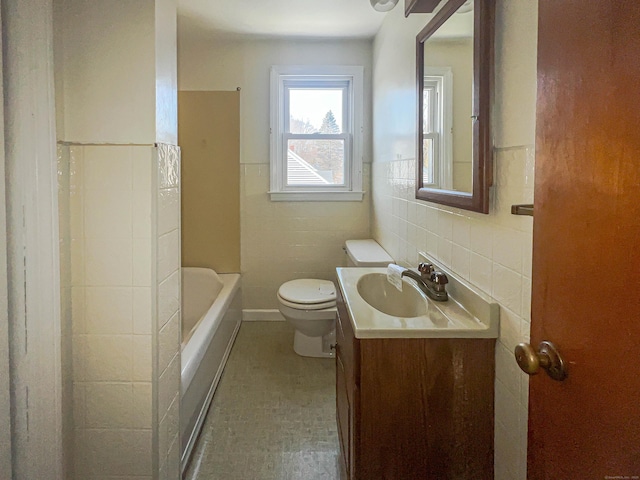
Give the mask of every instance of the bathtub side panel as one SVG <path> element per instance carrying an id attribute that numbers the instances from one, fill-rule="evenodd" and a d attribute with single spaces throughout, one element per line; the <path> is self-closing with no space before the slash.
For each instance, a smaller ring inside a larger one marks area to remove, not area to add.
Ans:
<path id="1" fill-rule="evenodd" d="M 203 336 L 208 336 L 203 325 L 216 329 L 211 342 L 204 346 L 206 350 L 191 380 L 182 395 L 180 407 L 181 427 L 181 441 L 183 448 L 183 467 L 187 460 L 196 438 L 229 354 L 241 322 L 242 314 L 241 292 L 238 287 L 233 295 L 233 299 L 228 308 L 221 316 L 213 327 L 210 322 L 201 322 L 199 327 L 193 333 L 191 341 L 196 342 Z M 183 358 L 183 365 L 190 363 L 188 358 Z M 219 297 L 216 302 L 225 302 L 224 298 Z M 189 351 L 185 347 L 184 351 Z"/>

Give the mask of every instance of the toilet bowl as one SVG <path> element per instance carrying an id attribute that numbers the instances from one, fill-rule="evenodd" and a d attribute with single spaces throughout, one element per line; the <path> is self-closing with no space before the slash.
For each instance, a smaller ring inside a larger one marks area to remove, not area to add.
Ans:
<path id="1" fill-rule="evenodd" d="M 279 288 L 277 296 L 280 312 L 289 323 L 295 328 L 294 341 L 294 350 L 298 355 L 310 357 L 325 358 L 333 358 L 334 352 L 331 347 L 335 338 L 335 320 L 337 310 L 335 304 L 336 294 L 335 285 L 330 281 L 315 279 L 300 279 L 286 282 Z"/>
<path id="2" fill-rule="evenodd" d="M 295 328 L 294 341 L 294 350 L 298 355 L 310 357 L 325 358 L 333 358 L 335 354 L 332 347 L 335 343 L 336 295 L 336 287 L 332 281 L 314 279 L 298 279 L 282 283 L 277 295 L 279 310 L 286 320 Z M 375 240 L 367 239 L 365 240 L 348 240 L 345 244 L 345 251 L 348 255 L 347 266 L 376 267 L 386 266 L 394 261 Z"/>

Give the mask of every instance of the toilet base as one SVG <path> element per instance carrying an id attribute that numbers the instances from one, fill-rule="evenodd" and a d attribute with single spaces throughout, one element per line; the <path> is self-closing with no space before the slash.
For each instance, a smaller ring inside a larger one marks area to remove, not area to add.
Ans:
<path id="1" fill-rule="evenodd" d="M 330 347 L 335 344 L 335 329 L 323 336 L 313 337 L 307 336 L 296 330 L 294 336 L 294 350 L 296 354 L 306 357 L 321 358 L 335 358 L 335 350 Z"/>

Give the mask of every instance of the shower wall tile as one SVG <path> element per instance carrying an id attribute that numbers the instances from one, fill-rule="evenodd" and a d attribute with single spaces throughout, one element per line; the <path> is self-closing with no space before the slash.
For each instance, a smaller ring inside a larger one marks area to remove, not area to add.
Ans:
<path id="1" fill-rule="evenodd" d="M 85 195 L 84 202 L 85 206 L 84 225 L 86 238 L 132 238 L 132 223 L 131 219 L 132 203 L 132 194 L 131 189 L 126 190 L 118 185 L 113 185 L 109 188 L 90 190 L 85 188 Z M 131 167 L 127 170 L 122 171 L 122 175 L 130 182 L 131 178 Z"/>
<path id="2" fill-rule="evenodd" d="M 132 381 L 133 364 L 133 344 L 131 335 L 86 335 L 84 349 L 84 373 L 86 382 L 128 382 Z"/>
<path id="3" fill-rule="evenodd" d="M 158 144 L 154 152 L 155 164 L 154 175 L 155 215 L 153 223 L 158 226 L 155 233 L 156 248 L 154 262 L 155 282 L 155 302 L 154 306 L 156 314 L 153 361 L 156 374 L 154 381 L 157 385 L 155 403 L 157 407 L 153 417 L 154 431 L 154 440 L 158 453 L 157 478 L 177 479 L 180 475 L 180 445 L 178 433 L 179 418 L 181 361 L 180 352 L 181 297 L 180 190 L 180 150 L 178 146 Z"/>
<path id="4" fill-rule="evenodd" d="M 179 347 L 180 343 L 180 327 L 181 325 L 179 312 L 176 312 L 172 317 L 159 332 L 159 338 L 158 367 L 159 371 L 164 372 L 167 367 L 174 356 L 176 351 Z"/>
<path id="5" fill-rule="evenodd" d="M 136 287 L 132 289 L 133 291 L 133 334 L 146 334 L 151 335 L 152 331 L 152 304 L 151 287 Z"/>
<path id="6" fill-rule="evenodd" d="M 108 429 L 131 428 L 133 421 L 133 389 L 131 383 L 96 383 L 87 386 L 85 392 L 85 424 L 86 428 L 99 428 Z"/>
<path id="7" fill-rule="evenodd" d="M 152 231 L 151 221 L 152 211 L 152 199 L 149 194 L 149 192 L 142 189 L 133 190 L 132 199 L 132 231 L 134 239 L 151 239 Z"/>
<path id="8" fill-rule="evenodd" d="M 151 257 L 153 250 L 151 221 L 152 201 L 151 179 L 153 146 L 105 145 L 64 145 L 69 151 L 69 199 L 71 246 L 71 295 L 74 419 L 76 478 L 83 479 L 148 477 L 152 476 L 152 338 L 153 317 L 151 279 L 153 275 Z"/>
<path id="9" fill-rule="evenodd" d="M 150 287 L 151 285 L 152 269 L 150 238 L 133 238 L 132 245 L 132 269 L 133 285 L 137 287 L 141 286 Z"/>
<path id="10" fill-rule="evenodd" d="M 152 476 L 152 459 L 150 454 L 152 443 L 151 430 L 143 429 L 86 429 L 83 441 L 85 457 L 83 458 L 88 475 L 82 478 L 102 478 L 112 476 Z"/>
<path id="11" fill-rule="evenodd" d="M 85 265 L 85 284 L 91 286 L 109 286 L 113 285 L 124 286 L 130 286 L 132 282 L 133 261 L 132 250 L 132 238 L 114 238 L 86 237 L 84 241 L 85 247 L 84 261 Z"/>
<path id="12" fill-rule="evenodd" d="M 158 304 L 157 308 L 158 314 L 158 328 L 161 329 L 180 308 L 180 274 L 179 270 L 175 270 L 169 277 L 159 283 L 158 288 Z"/>
<path id="13" fill-rule="evenodd" d="M 152 335 L 135 335 L 132 337 L 133 355 L 133 359 L 132 380 L 135 382 L 148 382 L 152 377 Z"/>
<path id="14" fill-rule="evenodd" d="M 131 428 L 151 430 L 152 428 L 152 383 L 149 382 L 132 383 L 133 393 L 133 399 Z"/>
<path id="15" fill-rule="evenodd" d="M 100 288 L 90 287 L 85 289 L 85 310 L 84 315 L 87 320 L 85 327 L 87 334 L 129 334 L 133 333 L 133 320 L 132 316 L 133 306 L 133 293 L 131 288 L 125 287 L 106 287 Z"/>
<path id="16" fill-rule="evenodd" d="M 178 188 L 173 187 L 171 188 L 162 189 L 159 191 L 158 206 L 158 233 L 162 235 L 179 228 L 180 216 L 180 196 Z"/>
<path id="17" fill-rule="evenodd" d="M 171 274 L 179 269 L 180 265 L 181 252 L 180 251 L 180 233 L 178 229 L 175 229 L 165 235 L 161 235 L 158 240 L 158 278 L 164 280 Z"/>

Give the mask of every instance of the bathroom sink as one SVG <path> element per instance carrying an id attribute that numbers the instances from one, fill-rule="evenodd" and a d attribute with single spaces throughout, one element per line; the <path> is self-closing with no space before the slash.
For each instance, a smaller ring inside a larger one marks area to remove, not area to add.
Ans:
<path id="1" fill-rule="evenodd" d="M 499 305 L 489 297 L 465 284 L 451 272 L 445 271 L 450 281 L 449 301 L 439 302 L 428 300 L 411 278 L 402 277 L 403 290 L 399 291 L 386 279 L 387 268 L 378 267 L 338 267 L 336 271 L 339 289 L 338 296 L 338 311 L 340 312 L 341 297 L 356 338 L 497 338 L 499 329 Z M 425 256 L 425 262 L 434 263 L 432 259 Z M 465 306 L 459 303 L 458 298 L 465 300 Z"/>
<path id="2" fill-rule="evenodd" d="M 413 284 L 403 279 L 402 286 L 402 292 L 388 281 L 385 273 L 371 273 L 361 276 L 357 282 L 357 290 L 362 299 L 372 307 L 385 314 L 396 317 L 409 318 L 422 316 L 427 313 L 427 299 Z"/>

